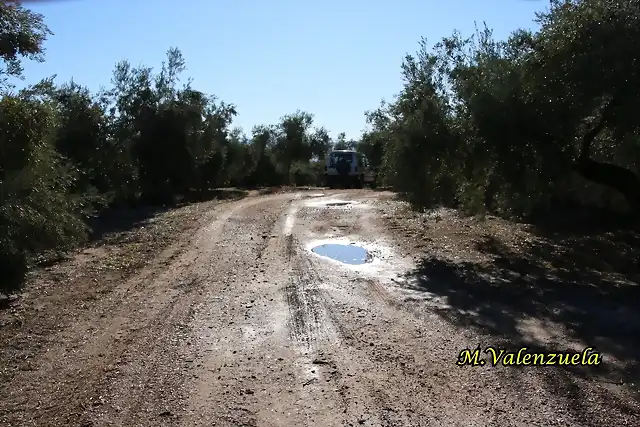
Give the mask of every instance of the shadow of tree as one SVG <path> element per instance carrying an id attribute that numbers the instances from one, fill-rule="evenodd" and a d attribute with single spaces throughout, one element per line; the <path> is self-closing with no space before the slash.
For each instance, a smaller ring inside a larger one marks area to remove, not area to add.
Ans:
<path id="1" fill-rule="evenodd" d="M 557 347 L 573 342 L 583 347 L 592 347 L 616 359 L 619 363 L 605 363 L 589 368 L 564 366 L 548 378 L 555 390 L 562 389 L 569 399 L 575 393 L 575 411 L 579 410 L 580 391 L 572 375 L 625 385 L 637 400 L 640 396 L 640 312 L 640 275 L 638 265 L 640 258 L 640 235 L 630 231 L 620 231 L 587 236 L 570 236 L 557 234 L 529 241 L 523 241 L 516 251 L 492 237 L 486 237 L 478 243 L 476 249 L 491 258 L 492 262 L 453 262 L 427 255 L 420 260 L 416 269 L 407 274 L 406 286 L 446 299 L 446 307 L 437 309 L 441 316 L 452 323 L 472 328 L 511 348 L 526 346 L 531 350 L 546 351 L 560 351 L 569 349 Z M 523 321 L 533 320 L 539 325 L 560 328 L 566 340 L 538 340 L 522 328 Z"/>
<path id="2" fill-rule="evenodd" d="M 149 220 L 157 215 L 186 204 L 202 202 L 216 199 L 221 200 L 239 199 L 247 196 L 249 191 L 232 188 L 223 188 L 221 189 L 211 189 L 200 191 L 194 191 L 186 195 L 174 205 L 166 206 L 149 205 L 136 207 L 115 207 L 106 209 L 97 216 L 89 219 L 88 224 L 90 231 L 90 241 L 96 241 L 104 238 L 106 234 L 128 231 L 143 225 Z"/>

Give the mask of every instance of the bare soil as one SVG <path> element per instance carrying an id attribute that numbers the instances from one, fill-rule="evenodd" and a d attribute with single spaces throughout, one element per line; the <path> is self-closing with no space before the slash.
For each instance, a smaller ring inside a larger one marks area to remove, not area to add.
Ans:
<path id="1" fill-rule="evenodd" d="M 630 233 L 577 237 L 547 234 L 495 218 L 483 220 L 461 217 L 455 211 L 438 210 L 422 214 L 414 213 L 387 191 L 336 190 L 280 191 L 255 191 L 239 201 L 198 203 L 155 214 L 130 229 L 101 236 L 67 260 L 33 272 L 25 292 L 0 311 L 0 425 L 17 426 L 525 426 L 640 425 L 638 350 L 638 237 Z M 603 362 L 597 367 L 553 367 L 456 366 L 460 350 L 480 346 L 526 347 L 538 352 L 594 347 L 603 353 Z M 310 247 L 329 241 L 354 243 L 368 249 L 375 259 L 370 264 L 349 266 L 312 254 Z"/>

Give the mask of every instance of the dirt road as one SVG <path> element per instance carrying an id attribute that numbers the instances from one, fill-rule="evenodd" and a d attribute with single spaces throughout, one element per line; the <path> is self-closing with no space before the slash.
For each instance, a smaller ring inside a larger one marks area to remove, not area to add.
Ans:
<path id="1" fill-rule="evenodd" d="M 414 264 L 412 249 L 403 244 L 400 230 L 389 230 L 383 225 L 380 199 L 389 198 L 389 193 L 362 190 L 320 191 L 324 194 L 304 192 L 258 196 L 220 204 L 205 214 L 201 228 L 166 249 L 136 275 L 118 284 L 86 310 L 76 310 L 73 321 L 57 329 L 48 341 L 0 386 L 0 424 L 10 426 L 513 426 L 640 425 L 638 401 L 619 385 L 598 383 L 560 367 L 455 366 L 461 349 L 497 345 L 491 339 L 445 321 L 435 309 L 446 302 L 431 294 L 409 290 L 410 284 L 398 278 Z M 326 242 L 342 242 L 366 247 L 374 258 L 364 265 L 347 265 L 314 254 L 309 248 Z"/>

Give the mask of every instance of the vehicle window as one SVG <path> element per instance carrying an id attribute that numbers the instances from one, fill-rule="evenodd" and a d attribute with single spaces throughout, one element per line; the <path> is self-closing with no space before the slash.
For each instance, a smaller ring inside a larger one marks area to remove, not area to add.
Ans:
<path id="1" fill-rule="evenodd" d="M 335 167 L 339 160 L 343 159 L 347 161 L 349 165 L 351 165 L 353 161 L 353 154 L 351 153 L 331 153 L 330 158 L 329 167 Z"/>

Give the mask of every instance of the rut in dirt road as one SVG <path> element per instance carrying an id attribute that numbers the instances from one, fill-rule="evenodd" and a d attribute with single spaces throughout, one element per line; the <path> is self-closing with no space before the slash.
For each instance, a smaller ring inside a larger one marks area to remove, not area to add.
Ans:
<path id="1" fill-rule="evenodd" d="M 413 253 L 381 221 L 381 200 L 391 197 L 386 192 L 359 191 L 328 192 L 321 197 L 309 197 L 304 192 L 254 197 L 217 206 L 199 232 L 184 238 L 179 250 L 167 253 L 96 304 L 96 308 L 51 339 L 51 347 L 30 363 L 34 370 L 16 373 L 2 389 L 0 420 L 4 425 L 79 426 L 373 426 L 528 426 L 537 425 L 590 426 L 607 420 L 617 425 L 636 425 L 635 402 L 618 389 L 604 390 L 589 380 L 574 376 L 563 381 L 577 385 L 590 397 L 578 408 L 570 396 L 548 386 L 566 372 L 523 368 L 468 368 L 455 366 L 460 349 L 496 344 L 494 339 L 448 322 L 439 314 L 447 302 L 411 289 L 403 274 L 413 266 Z M 310 250 L 325 243 L 356 244 L 371 254 L 366 263 L 351 265 L 332 260 Z M 607 406 L 615 394 L 619 407 Z"/>
<path id="2" fill-rule="evenodd" d="M 292 270 L 292 276 L 289 281 L 284 290 L 289 311 L 289 320 L 288 324 L 291 338 L 308 346 L 313 346 L 316 340 L 321 323 L 317 285 L 311 272 L 302 270 L 298 268 Z"/>

